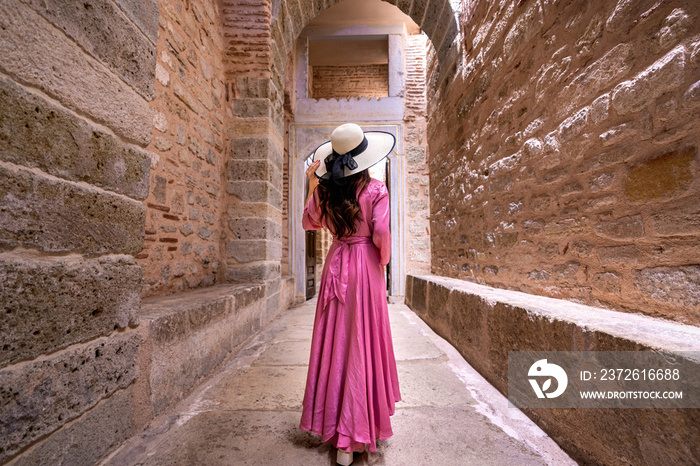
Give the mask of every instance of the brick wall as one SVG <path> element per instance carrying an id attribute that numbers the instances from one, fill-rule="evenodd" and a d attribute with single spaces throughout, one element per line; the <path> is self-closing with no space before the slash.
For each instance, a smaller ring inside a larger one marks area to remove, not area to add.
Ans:
<path id="1" fill-rule="evenodd" d="M 230 77 L 247 76 L 261 78 L 270 77 L 270 64 L 271 58 L 270 35 L 271 7 L 270 2 L 265 0 L 222 0 L 222 7 L 223 21 L 222 30 L 225 46 L 223 58 L 226 75 Z"/>
<path id="2" fill-rule="evenodd" d="M 470 2 L 464 19 L 463 60 L 455 81 L 432 79 L 428 140 L 430 149 L 432 272 L 497 286 L 700 324 L 700 211 L 698 207 L 698 107 L 700 103 L 700 12 L 695 1 L 587 1 L 557 2 L 530 0 L 523 2 Z"/>
<path id="3" fill-rule="evenodd" d="M 407 222 L 406 235 L 407 273 L 420 273 L 429 272 L 430 268 L 429 182 L 427 158 L 426 119 L 426 58 L 431 42 L 422 34 L 405 37 L 405 85 L 404 98 L 405 152 L 407 172 L 406 177 L 406 194 Z"/>
<path id="4" fill-rule="evenodd" d="M 311 66 L 312 71 L 310 97 L 315 99 L 326 98 L 375 97 L 388 97 L 388 65 L 373 65 L 331 66 Z"/>
<path id="5" fill-rule="evenodd" d="M 152 154 L 149 196 L 146 200 L 146 232 L 144 249 L 136 256 L 143 268 L 144 280 L 143 296 L 168 293 L 215 284 L 220 261 L 223 201 L 222 176 L 225 141 L 226 96 L 222 63 L 222 45 L 217 2 L 210 0 L 193 0 L 185 3 L 171 0 L 160 0 L 160 8 L 155 87 L 156 98 L 152 102 L 154 137 L 148 148 Z"/>

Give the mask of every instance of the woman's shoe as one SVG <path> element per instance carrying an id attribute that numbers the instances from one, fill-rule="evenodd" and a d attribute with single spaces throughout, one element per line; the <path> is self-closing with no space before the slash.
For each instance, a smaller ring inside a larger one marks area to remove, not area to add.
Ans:
<path id="1" fill-rule="evenodd" d="M 353 452 L 348 452 L 338 449 L 337 452 L 337 461 L 336 459 L 337 464 L 339 464 L 343 466 L 348 466 L 352 464 L 353 460 Z"/>

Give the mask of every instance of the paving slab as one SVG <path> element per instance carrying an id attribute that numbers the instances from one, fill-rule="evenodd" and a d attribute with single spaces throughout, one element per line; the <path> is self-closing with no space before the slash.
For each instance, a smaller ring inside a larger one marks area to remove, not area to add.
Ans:
<path id="1" fill-rule="evenodd" d="M 317 436 L 298 429 L 307 368 L 316 300 L 310 300 L 304 305 L 284 312 L 264 329 L 217 373 L 171 412 L 154 420 L 146 431 L 128 441 L 101 464 L 106 465 L 260 465 L 275 464 L 298 465 L 334 465 L 336 450 Z M 389 309 L 402 398 L 392 419 L 393 438 L 378 442 L 378 452 L 356 454 L 354 465 L 576 465 L 544 432 L 517 409 L 508 407 L 507 399 L 490 385 L 444 340 L 437 335 L 404 304 L 390 304 Z"/>

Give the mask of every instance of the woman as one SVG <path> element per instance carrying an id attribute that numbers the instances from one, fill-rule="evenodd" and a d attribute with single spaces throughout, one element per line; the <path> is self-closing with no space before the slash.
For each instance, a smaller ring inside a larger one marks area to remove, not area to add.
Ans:
<path id="1" fill-rule="evenodd" d="M 322 436 L 322 441 L 329 441 L 338 449 L 337 463 L 348 466 L 353 460 L 353 451 L 363 451 L 369 444 L 369 451 L 376 451 L 376 437 L 383 441 L 392 435 L 390 416 L 394 414 L 395 402 L 401 400 L 388 316 L 384 267 L 389 262 L 391 247 L 389 224 L 389 198 L 386 185 L 369 177 L 368 168 L 385 158 L 396 143 L 392 134 L 380 132 L 364 132 L 357 124 L 346 124 L 335 129 L 329 141 L 315 150 L 312 163 L 306 173 L 309 180 L 309 195 L 302 222 L 306 230 L 328 227 L 334 238 L 323 269 L 316 310 L 308 372 L 300 428 Z"/>

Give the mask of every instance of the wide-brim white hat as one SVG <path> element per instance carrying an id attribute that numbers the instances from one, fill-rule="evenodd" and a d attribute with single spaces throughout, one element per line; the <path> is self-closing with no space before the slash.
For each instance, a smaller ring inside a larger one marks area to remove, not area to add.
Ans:
<path id="1" fill-rule="evenodd" d="M 390 133 L 378 131 L 363 132 L 360 125 L 349 123 L 337 127 L 331 135 L 331 140 L 319 146 L 314 152 L 312 158 L 313 162 L 320 159 L 321 163 L 315 174 L 322 179 L 331 179 L 330 165 L 339 157 L 349 154 L 357 167 L 351 168 L 347 163 L 343 165 L 342 175 L 335 178 L 344 178 L 360 172 L 378 163 L 390 154 L 396 143 L 395 137 Z M 327 168 L 327 158 L 330 163 Z"/>

